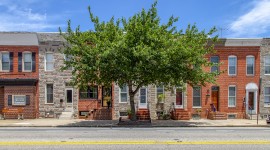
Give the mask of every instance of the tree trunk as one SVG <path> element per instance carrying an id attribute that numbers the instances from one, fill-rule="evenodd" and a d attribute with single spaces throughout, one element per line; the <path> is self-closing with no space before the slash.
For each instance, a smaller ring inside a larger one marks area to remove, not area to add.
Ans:
<path id="1" fill-rule="evenodd" d="M 136 121 L 137 119 L 135 110 L 134 97 L 135 95 L 133 93 L 129 93 L 130 97 L 130 101 L 131 115 L 131 119 L 132 121 Z"/>

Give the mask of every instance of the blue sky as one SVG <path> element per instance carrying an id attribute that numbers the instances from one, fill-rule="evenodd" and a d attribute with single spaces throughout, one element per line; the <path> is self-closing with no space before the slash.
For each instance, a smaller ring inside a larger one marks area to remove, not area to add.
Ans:
<path id="1" fill-rule="evenodd" d="M 100 20 L 107 21 L 113 16 L 116 18 L 126 17 L 127 18 L 138 12 L 143 8 L 148 9 L 155 0 L 0 0 L 0 16 L 1 20 L 0 25 L 0 31 L 27 31 L 50 32 L 58 32 L 58 27 L 61 27 L 65 31 L 67 23 L 67 20 L 71 19 L 73 28 L 80 24 L 82 31 L 89 30 L 92 26 L 89 20 L 89 16 L 87 8 L 90 5 L 94 14 L 100 17 Z M 175 25 L 180 29 L 185 29 L 187 25 L 196 23 L 199 29 L 208 31 L 211 27 L 215 26 L 219 29 L 218 33 L 220 37 L 235 38 L 249 38 L 270 37 L 270 0 L 159 0 L 157 8 L 162 23 L 165 23 L 171 15 L 179 17 L 179 21 Z"/>

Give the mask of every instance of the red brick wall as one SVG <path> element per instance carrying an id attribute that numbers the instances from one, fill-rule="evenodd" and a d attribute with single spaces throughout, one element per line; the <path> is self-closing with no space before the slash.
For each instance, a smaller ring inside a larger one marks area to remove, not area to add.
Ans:
<path id="1" fill-rule="evenodd" d="M 0 72 L 0 78 L 13 79 L 17 78 L 22 79 L 32 78 L 37 79 L 39 78 L 39 55 L 38 46 L 0 46 L 0 52 L 3 51 L 13 52 L 13 71 L 11 72 Z M 7 107 L 25 107 L 25 118 L 35 118 L 37 117 L 38 107 L 38 94 L 39 96 L 38 87 L 38 83 L 36 83 L 36 86 L 5 86 L 4 89 L 4 106 Z M 35 63 L 36 61 L 36 68 L 35 72 L 18 72 L 18 52 L 24 52 L 26 51 L 31 52 L 35 52 L 36 54 Z M 17 94 L 26 95 L 30 95 L 31 103 L 29 106 L 8 106 L 7 101 L 7 96 L 10 95 L 15 95 Z M 15 116 L 11 116 L 9 117 L 13 117 Z M 1 91 L 0 94 L 1 96 Z"/>
<path id="2" fill-rule="evenodd" d="M 79 114 L 80 112 L 81 111 L 88 111 L 96 109 L 101 109 L 102 107 L 102 88 L 100 85 L 98 88 L 98 99 L 80 99 L 80 98 L 79 96 L 78 108 Z M 112 107 L 113 109 L 114 107 L 114 85 L 112 85 Z M 112 108 L 112 113 L 112 115 L 114 111 Z M 79 91 L 78 92 L 79 94 Z"/>
<path id="3" fill-rule="evenodd" d="M 37 117 L 36 116 L 38 111 L 38 109 L 36 109 L 36 100 L 38 96 L 37 95 L 36 90 L 36 86 L 5 86 L 4 89 L 4 107 L 9 108 L 16 108 L 23 107 L 24 109 L 24 118 L 32 119 Z M 29 95 L 30 97 L 30 105 L 22 106 L 9 106 L 8 103 L 8 95 Z M 17 117 L 17 115 L 8 115 L 7 118 L 12 118 L 16 119 Z"/>
<path id="4" fill-rule="evenodd" d="M 3 107 L 4 109 L 4 88 L 1 87 L 0 90 L 0 112 L 1 114 Z"/>
<path id="5" fill-rule="evenodd" d="M 13 72 L 0 72 L 0 78 L 34 78 L 38 79 L 39 74 L 38 73 L 39 59 L 38 46 L 0 46 L 0 52 L 3 51 L 13 52 Z M 36 71 L 34 72 L 18 72 L 18 52 L 25 52 L 23 51 L 35 52 L 36 54 Z"/>
<path id="6" fill-rule="evenodd" d="M 260 55 L 259 53 L 260 47 L 246 47 L 242 46 L 240 47 L 232 46 L 230 47 L 214 47 L 218 51 L 212 56 L 219 56 L 220 62 L 222 63 L 219 68 L 222 71 L 226 71 L 218 77 L 215 85 L 211 84 L 201 88 L 201 105 L 202 110 L 201 117 L 206 119 L 207 115 L 207 109 L 210 110 L 211 96 L 208 99 L 206 96 L 208 90 L 210 90 L 210 96 L 211 94 L 211 86 L 219 86 L 219 111 L 223 112 L 232 113 L 236 113 L 238 118 L 243 118 L 245 113 L 245 108 L 243 104 L 243 98 L 245 97 L 246 91 L 245 87 L 249 83 L 254 82 L 259 88 L 260 68 Z M 228 76 L 228 56 L 233 55 L 237 56 L 237 76 Z M 246 56 L 253 55 L 255 58 L 255 72 L 254 76 L 246 76 Z M 236 85 L 236 107 L 228 108 L 228 89 L 229 85 Z M 195 110 L 192 108 L 193 96 L 192 87 L 188 85 L 187 92 L 187 107 L 188 111 L 192 112 Z M 206 68 L 205 71 L 210 71 L 210 68 Z M 210 62 L 210 57 L 208 57 L 208 58 Z M 256 99 L 259 100 L 259 98 Z"/>

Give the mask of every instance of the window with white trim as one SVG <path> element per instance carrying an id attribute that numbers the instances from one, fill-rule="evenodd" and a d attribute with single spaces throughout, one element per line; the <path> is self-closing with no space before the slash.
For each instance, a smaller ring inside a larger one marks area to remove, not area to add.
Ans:
<path id="1" fill-rule="evenodd" d="M 265 87 L 264 90 L 264 104 L 265 104 L 269 105 L 270 103 L 270 87 Z"/>
<path id="2" fill-rule="evenodd" d="M 54 58 L 53 53 L 46 53 L 45 56 L 45 71 L 50 71 L 54 70 Z"/>
<path id="3" fill-rule="evenodd" d="M 65 61 L 67 62 L 71 61 L 72 56 L 70 55 L 65 54 L 64 57 Z M 72 70 L 72 67 L 68 67 L 67 70 Z"/>
<path id="4" fill-rule="evenodd" d="M 32 53 L 30 52 L 24 52 L 23 55 L 23 71 L 32 71 Z"/>
<path id="5" fill-rule="evenodd" d="M 228 107 L 236 107 L 236 86 L 232 85 L 230 87 L 229 85 L 228 92 Z"/>
<path id="6" fill-rule="evenodd" d="M 246 74 L 249 75 L 254 75 L 254 70 L 255 60 L 254 56 L 247 56 L 246 59 Z"/>
<path id="7" fill-rule="evenodd" d="M 53 103 L 53 84 L 47 84 L 46 87 L 46 103 Z"/>
<path id="8" fill-rule="evenodd" d="M 211 68 L 211 72 L 219 72 L 219 68 L 218 65 L 219 61 L 219 57 L 217 56 L 211 56 L 210 60 L 211 62 L 212 64 L 213 62 L 213 66 Z"/>
<path id="9" fill-rule="evenodd" d="M 9 52 L 2 52 L 1 55 L 1 70 L 4 71 L 10 71 L 10 57 Z"/>
<path id="10" fill-rule="evenodd" d="M 164 96 L 164 86 L 162 85 L 158 85 L 160 86 L 156 86 L 156 92 L 157 100 L 161 102 L 163 101 L 165 97 Z"/>
<path id="11" fill-rule="evenodd" d="M 237 57 L 235 56 L 229 56 L 228 59 L 228 75 L 236 75 L 237 71 Z"/>
<path id="12" fill-rule="evenodd" d="M 128 97 L 128 89 L 127 85 L 122 86 L 124 87 L 120 87 L 120 103 L 127 103 Z"/>
<path id="13" fill-rule="evenodd" d="M 265 74 L 270 75 L 270 55 L 268 55 L 264 57 L 264 66 Z"/>
<path id="14" fill-rule="evenodd" d="M 201 87 L 193 87 L 193 107 L 201 107 Z"/>

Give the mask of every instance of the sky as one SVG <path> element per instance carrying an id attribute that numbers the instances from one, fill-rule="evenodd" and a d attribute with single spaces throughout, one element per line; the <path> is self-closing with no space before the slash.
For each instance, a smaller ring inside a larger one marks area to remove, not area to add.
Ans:
<path id="1" fill-rule="evenodd" d="M 86 31 L 93 28 L 93 26 L 90 21 L 87 7 L 90 6 L 93 13 L 100 18 L 101 21 L 107 21 L 113 16 L 116 18 L 128 18 L 144 9 L 149 9 L 154 0 L 0 0 L 0 32 L 13 31 L 42 32 L 58 32 L 59 26 L 64 32 L 66 29 L 68 20 L 71 20 L 72 28 L 76 28 L 79 24 L 82 31 Z M 179 17 L 179 21 L 175 25 L 179 30 L 181 29 L 185 30 L 188 24 L 195 24 L 201 30 L 209 31 L 214 25 L 218 30 L 217 34 L 223 38 L 262 38 L 270 37 L 270 0 L 158 0 L 158 6 L 157 4 L 158 14 L 161 19 L 161 23 L 166 23 L 171 15 L 172 16 Z"/>

